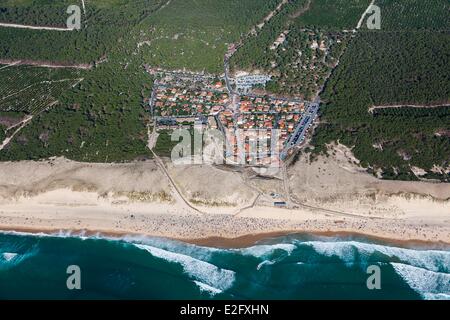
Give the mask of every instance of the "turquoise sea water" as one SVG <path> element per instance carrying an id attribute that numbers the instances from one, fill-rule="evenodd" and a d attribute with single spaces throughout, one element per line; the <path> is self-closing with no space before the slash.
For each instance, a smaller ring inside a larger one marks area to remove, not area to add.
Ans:
<path id="1" fill-rule="evenodd" d="M 51 236 L 5 233 L 0 235 L 0 299 L 241 299 L 450 299 L 450 248 L 428 249 L 400 248 L 358 237 L 322 237 L 310 235 L 296 235 L 264 240 L 250 247 L 241 249 L 222 249 L 202 247 L 160 238 L 129 237 L 118 240 L 64 235 Z M 66 272 L 69 265 L 79 265 L 81 272 L 81 290 L 67 290 L 66 281 L 69 276 Z M 366 283 L 368 276 L 367 267 L 371 265 L 378 265 L 381 271 L 381 290 L 368 290 Z"/>

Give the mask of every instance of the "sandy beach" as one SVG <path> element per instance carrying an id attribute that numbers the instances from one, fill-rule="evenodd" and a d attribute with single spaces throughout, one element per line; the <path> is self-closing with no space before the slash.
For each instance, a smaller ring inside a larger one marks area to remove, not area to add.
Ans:
<path id="1" fill-rule="evenodd" d="M 265 235 L 301 232 L 322 233 L 351 233 L 401 241 L 420 241 L 450 244 L 450 184 L 426 182 L 404 182 L 382 181 L 361 171 L 346 149 L 336 148 L 333 156 L 320 158 L 311 163 L 305 157 L 287 169 L 287 179 L 282 179 L 282 173 L 272 179 L 262 178 L 250 169 L 206 165 L 196 166 L 174 166 L 168 159 L 164 164 L 181 196 L 155 161 L 120 164 L 95 164 L 79 163 L 60 158 L 37 162 L 32 161 L 0 163 L 0 230 L 36 232 L 82 231 L 114 235 L 136 234 L 174 238 L 204 244 L 228 244 L 241 245 Z M 286 208 L 275 208 L 274 202 L 286 202 Z"/>

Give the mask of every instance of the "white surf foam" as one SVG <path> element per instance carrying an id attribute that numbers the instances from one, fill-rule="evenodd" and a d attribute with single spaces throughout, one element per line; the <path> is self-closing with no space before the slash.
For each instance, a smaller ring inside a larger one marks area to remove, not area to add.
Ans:
<path id="1" fill-rule="evenodd" d="M 257 265 L 257 270 L 260 270 L 263 266 L 268 265 L 272 265 L 277 261 L 268 260 L 266 260 L 262 262 Z"/>
<path id="2" fill-rule="evenodd" d="M 423 296 L 425 300 L 450 300 L 450 294 L 441 294 L 443 293 L 432 294 L 424 293 Z"/>
<path id="3" fill-rule="evenodd" d="M 204 247 L 186 243 L 164 238 L 151 237 L 139 236 L 127 236 L 122 239 L 129 243 L 135 244 L 137 243 L 159 248 L 160 249 L 185 255 L 204 261 L 209 261 L 212 257 L 213 254 L 217 252 L 226 251 L 221 249 Z"/>
<path id="4" fill-rule="evenodd" d="M 146 245 L 139 244 L 135 244 L 136 247 L 147 251 L 155 257 L 171 262 L 179 263 L 182 266 L 185 273 L 196 280 L 209 286 L 217 288 L 220 290 L 224 291 L 228 289 L 233 285 L 235 278 L 235 272 L 233 271 L 219 268 L 214 265 L 207 262 L 196 259 L 187 255 L 172 252 Z"/>
<path id="5" fill-rule="evenodd" d="M 390 263 L 396 272 L 412 289 L 418 293 L 425 299 L 431 300 L 444 299 L 450 299 L 450 274 L 431 271 L 424 269 L 400 263 Z"/>
<path id="6" fill-rule="evenodd" d="M 21 236 L 31 237 L 38 238 L 79 238 L 83 240 L 89 239 L 93 239 L 100 238 L 105 239 L 108 237 L 101 237 L 101 234 L 99 233 L 96 235 L 86 236 L 86 231 L 79 231 L 62 230 L 58 231 L 46 233 L 44 232 L 40 232 L 32 233 L 34 232 L 11 231 L 0 231 L 0 234 L 8 235 Z"/>
<path id="7" fill-rule="evenodd" d="M 287 243 L 279 243 L 281 244 L 267 245 L 258 245 L 251 247 L 239 250 L 242 254 L 247 255 L 256 256 L 254 257 L 260 258 L 268 256 L 272 254 L 277 250 L 283 250 L 288 253 L 289 256 L 292 252 L 292 251 L 296 249 L 296 245 Z"/>
<path id="8" fill-rule="evenodd" d="M 348 264 L 352 266 L 358 253 L 360 259 L 365 263 L 373 253 L 378 252 L 391 258 L 396 258 L 400 261 L 417 267 L 426 269 L 437 272 L 441 271 L 446 272 L 450 272 L 450 252 L 446 251 L 428 250 L 417 250 L 394 247 L 351 241 L 332 242 L 313 241 L 309 242 L 304 242 L 299 244 L 311 246 L 314 250 L 320 254 L 328 256 L 337 256 Z"/>
<path id="9" fill-rule="evenodd" d="M 206 284 L 202 282 L 194 280 L 193 282 L 199 287 L 200 291 L 205 292 L 207 292 L 209 295 L 214 296 L 223 292 L 223 291 L 219 289 L 212 286 Z"/>

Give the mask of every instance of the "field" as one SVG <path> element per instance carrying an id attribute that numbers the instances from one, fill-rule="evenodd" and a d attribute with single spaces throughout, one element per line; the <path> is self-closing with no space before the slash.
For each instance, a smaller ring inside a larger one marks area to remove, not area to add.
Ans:
<path id="1" fill-rule="evenodd" d="M 343 30 L 345 29 L 350 30 L 355 28 L 362 14 L 370 4 L 371 0 L 311 0 L 311 4 L 309 9 L 297 19 L 296 24 L 301 26 L 308 27 L 322 28 L 329 30 Z"/>
<path id="2" fill-rule="evenodd" d="M 382 29 L 385 30 L 431 30 L 450 31 L 450 2 L 447 0 L 409 0 L 405 1 L 389 0 L 376 0 L 375 4 L 380 6 L 382 15 Z"/>
<path id="3" fill-rule="evenodd" d="M 58 99 L 67 91 L 78 85 L 83 80 L 81 77 L 81 71 L 70 69 L 53 69 L 28 66 L 12 66 L 0 65 L 0 77 L 2 81 L 0 84 L 0 144 L 17 129 L 16 125 L 28 117 L 37 115 L 47 109 L 56 108 L 59 102 Z"/>
<path id="4" fill-rule="evenodd" d="M 63 92 L 70 89 L 81 81 L 81 71 L 77 71 L 69 69 L 53 69 L 24 66 L 0 66 L 0 77 L 2 81 L 0 84 L 0 111 L 7 112 L 19 112 L 34 115 L 40 112 L 56 102 Z"/>
<path id="5" fill-rule="evenodd" d="M 126 70 L 119 64 L 114 63 L 102 64 L 93 71 L 87 72 L 83 81 L 79 85 L 64 92 L 59 98 L 59 103 L 57 107 L 41 112 L 19 133 L 11 144 L 0 153 L 0 160 L 40 159 L 55 156 L 62 156 L 79 161 L 100 162 L 121 162 L 151 157 L 146 147 L 148 114 L 144 107 L 144 98 L 148 96 L 152 82 L 141 66 L 135 62 L 130 64 Z"/>

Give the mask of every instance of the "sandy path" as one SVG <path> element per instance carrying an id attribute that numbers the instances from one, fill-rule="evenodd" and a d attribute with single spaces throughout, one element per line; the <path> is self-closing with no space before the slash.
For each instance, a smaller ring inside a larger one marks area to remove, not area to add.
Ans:
<path id="1" fill-rule="evenodd" d="M 153 126 L 153 130 L 151 132 L 150 127 L 150 126 L 147 127 L 148 135 L 148 141 L 147 145 L 150 150 L 154 150 L 153 149 L 156 145 L 159 135 L 156 131 L 156 122 Z"/>
<path id="2" fill-rule="evenodd" d="M 0 27 L 13 28 L 27 29 L 36 30 L 40 30 L 57 31 L 62 32 L 73 31 L 76 29 L 68 28 L 53 27 L 39 26 L 25 25 L 21 24 L 5 23 L 0 23 Z"/>
<path id="3" fill-rule="evenodd" d="M 372 113 L 376 110 L 381 109 L 385 109 L 406 108 L 410 108 L 427 109 L 443 107 L 450 107 L 450 104 L 446 104 L 428 105 L 412 105 L 405 104 L 401 105 L 391 105 L 377 106 L 373 106 L 368 109 L 369 114 L 370 113 Z"/>
<path id="4" fill-rule="evenodd" d="M 261 29 L 263 28 L 265 24 L 269 22 L 278 12 L 280 12 L 284 5 L 288 4 L 288 0 L 282 0 L 279 5 L 264 18 L 262 22 L 257 25 L 258 28 Z"/>
<path id="5" fill-rule="evenodd" d="M 9 67 L 12 67 L 19 64 L 21 61 L 19 60 L 20 61 L 16 61 L 12 63 L 6 65 L 2 67 L 0 67 L 0 70 L 5 69 Z"/>
<path id="6" fill-rule="evenodd" d="M 299 10 L 293 14 L 292 13 L 292 18 L 294 18 L 294 19 L 299 17 L 309 10 L 311 5 L 311 0 L 308 0 L 308 1 L 305 7 Z"/>
<path id="7" fill-rule="evenodd" d="M 48 61 L 43 61 L 23 60 L 0 59 L 0 64 L 4 64 L 8 66 L 2 67 L 3 68 L 14 66 L 22 66 L 20 65 L 28 66 L 32 66 L 48 68 L 70 68 L 77 69 L 88 70 L 92 69 L 93 65 L 87 64 L 66 64 L 56 63 Z"/>
<path id="8" fill-rule="evenodd" d="M 191 204 L 183 195 L 168 171 L 167 170 L 164 163 L 160 157 L 152 150 L 151 151 L 155 158 L 157 164 L 164 174 L 169 181 L 174 191 L 173 195 L 174 195 L 177 202 L 183 204 L 187 207 L 188 211 L 192 210 L 195 212 L 203 214 L 203 212 L 198 209 Z"/>
<path id="9" fill-rule="evenodd" d="M 50 81 L 46 80 L 35 83 L 28 86 L 16 92 L 10 94 L 1 98 L 0 101 L 1 101 L 25 91 L 34 86 L 41 84 L 48 84 L 64 82 L 71 81 L 75 81 L 77 82 L 73 85 L 71 86 L 73 87 L 80 83 L 80 82 L 84 80 L 83 78 L 78 78 L 80 79 L 68 79 L 52 80 Z"/>
<path id="10" fill-rule="evenodd" d="M 4 149 L 18 133 L 19 132 L 33 119 L 33 116 L 27 116 L 26 118 L 17 124 L 12 127 L 14 127 L 19 126 L 12 135 L 6 138 L 5 139 L 0 146 L 0 151 Z"/>
<path id="11" fill-rule="evenodd" d="M 162 10 L 166 7 L 170 5 L 171 1 L 172 0 L 168 0 L 165 4 L 160 7 L 157 11 L 161 11 Z"/>
<path id="12" fill-rule="evenodd" d="M 86 14 L 86 10 L 85 1 L 83 0 L 81 0 L 82 4 L 83 12 L 85 16 Z"/>

